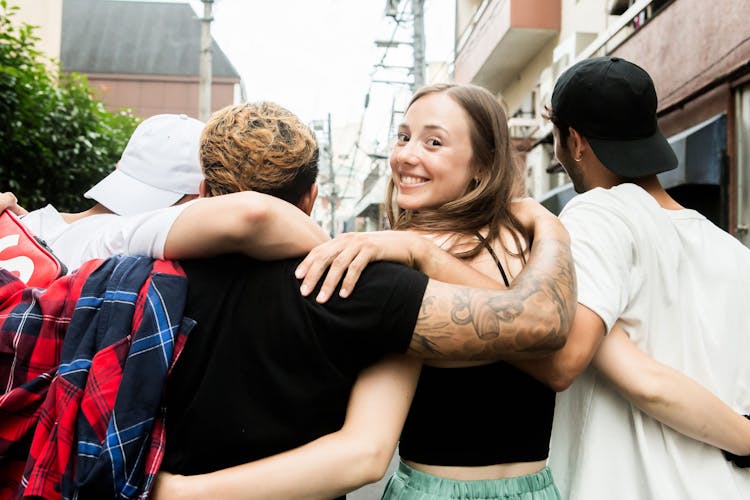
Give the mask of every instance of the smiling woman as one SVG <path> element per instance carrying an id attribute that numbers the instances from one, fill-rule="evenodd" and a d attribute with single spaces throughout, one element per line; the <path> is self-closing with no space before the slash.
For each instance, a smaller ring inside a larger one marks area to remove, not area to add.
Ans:
<path id="1" fill-rule="evenodd" d="M 413 229 L 430 232 L 450 232 L 456 239 L 467 236 L 474 241 L 463 245 L 457 255 L 464 258 L 477 256 L 486 245 L 475 237 L 477 232 L 486 232 L 486 241 L 499 243 L 502 253 L 513 247 L 511 254 L 519 254 L 518 250 L 525 247 L 520 241 L 527 237 L 526 232 L 510 212 L 510 203 L 513 198 L 523 195 L 523 189 L 511 148 L 505 112 L 494 96 L 485 89 L 471 85 L 437 84 L 420 89 L 411 99 L 398 133 L 397 141 L 390 159 L 392 174 L 386 194 L 389 223 L 393 229 Z M 504 227 L 504 236 L 499 238 Z"/>
<path id="2" fill-rule="evenodd" d="M 440 84 L 421 88 L 412 98 L 403 119 L 390 161 L 392 175 L 387 194 L 388 216 L 393 229 L 428 232 L 447 249 L 489 277 L 507 286 L 525 265 L 530 238 L 511 210 L 513 198 L 523 194 L 510 142 L 506 116 L 496 97 L 485 89 L 471 85 Z M 552 390 L 508 363 L 464 363 L 426 362 L 399 442 L 401 462 L 398 472 L 391 478 L 383 499 L 453 498 L 456 492 L 475 498 L 507 498 L 523 492 L 525 498 L 540 500 L 560 498 L 546 465 L 555 395 Z M 480 425 L 473 408 L 493 417 L 491 425 Z M 503 386 L 501 398 L 495 391 Z"/>
<path id="3" fill-rule="evenodd" d="M 455 101 L 443 93 L 434 93 L 414 102 L 405 115 L 403 123 L 399 126 L 397 140 L 390 159 L 393 181 L 397 188 L 397 204 L 404 209 L 435 208 L 459 198 L 466 193 L 471 180 L 481 174 L 473 164 L 472 150 L 466 113 Z"/>
<path id="4" fill-rule="evenodd" d="M 351 294 L 359 272 L 372 260 L 396 260 L 410 265 L 403 248 L 414 248 L 415 233 L 429 237 L 469 265 L 456 280 L 467 286 L 489 280 L 496 288 L 513 287 L 524 275 L 531 239 L 518 218 L 526 219 L 538 209 L 532 205 L 519 206 L 512 200 L 520 193 L 520 183 L 512 154 L 506 116 L 495 95 L 475 85 L 440 84 L 422 88 L 411 98 L 391 158 L 392 177 L 386 202 L 393 231 L 386 233 L 348 233 L 315 248 L 297 268 L 297 277 L 303 277 L 303 294 L 309 294 L 328 267 L 317 301 L 323 302 L 331 296 L 342 273 L 347 271 L 338 294 L 343 298 Z M 536 500 L 560 499 L 547 462 L 555 397 L 553 390 L 508 362 L 480 361 L 489 357 L 480 356 L 471 361 L 426 360 L 399 441 L 400 466 L 389 482 L 383 498 L 405 500 L 464 498 L 524 498 Z M 486 317 L 461 300 L 454 302 L 452 320 L 461 323 L 483 323 Z M 572 268 L 553 287 L 576 282 Z M 381 411 L 378 428 L 390 422 Z M 488 335 L 503 336 L 504 325 Z M 355 414 L 361 403 L 353 403 L 349 410 Z M 534 249 L 541 243 L 535 239 Z"/>

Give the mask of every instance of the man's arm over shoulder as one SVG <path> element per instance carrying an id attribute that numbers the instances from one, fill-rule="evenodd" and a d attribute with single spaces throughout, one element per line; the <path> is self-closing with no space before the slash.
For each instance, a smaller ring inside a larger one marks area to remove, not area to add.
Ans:
<path id="1" fill-rule="evenodd" d="M 325 232 L 297 207 L 275 197 L 255 192 L 240 192 L 216 197 L 200 199 L 184 204 L 130 216 L 105 216 L 113 219 L 90 233 L 86 246 L 82 244 L 84 259 L 101 258 L 120 253 L 146 255 L 157 258 L 180 259 L 207 257 L 228 253 L 243 253 L 258 259 L 284 258 L 303 254 L 317 244 L 327 239 Z M 84 219 L 74 224 L 88 222 Z"/>
<path id="2" fill-rule="evenodd" d="M 565 342 L 575 310 L 576 298 L 576 282 L 567 233 L 555 219 L 546 219 L 544 228 L 538 228 L 528 264 L 506 291 L 450 285 L 432 280 L 427 285 L 409 348 L 410 354 L 427 359 L 482 360 L 501 359 L 518 359 L 544 356 L 561 348 Z"/>
<path id="3" fill-rule="evenodd" d="M 564 347 L 545 358 L 514 361 L 514 365 L 541 381 L 557 392 L 566 390 L 584 370 L 588 367 L 596 353 L 605 335 L 605 324 L 598 315 L 585 306 L 578 304 L 571 328 Z"/>
<path id="4" fill-rule="evenodd" d="M 329 239 L 327 234 L 306 214 L 299 208 L 276 197 L 256 192 L 240 192 L 198 200 L 175 219 L 165 241 L 164 253 L 166 258 L 177 259 L 212 256 L 224 253 L 238 252 L 260 259 L 277 259 L 303 255 L 316 245 Z"/>
<path id="5" fill-rule="evenodd" d="M 574 259 L 578 286 L 578 305 L 569 335 L 564 347 L 547 358 L 518 361 L 517 366 L 557 391 L 566 390 L 591 362 L 607 332 L 624 310 L 629 300 L 629 290 L 630 274 L 633 267 L 632 235 L 626 222 L 616 211 L 607 209 L 606 202 L 611 195 L 605 189 L 573 199 L 561 214 L 561 220 L 570 233 L 572 254 Z"/>

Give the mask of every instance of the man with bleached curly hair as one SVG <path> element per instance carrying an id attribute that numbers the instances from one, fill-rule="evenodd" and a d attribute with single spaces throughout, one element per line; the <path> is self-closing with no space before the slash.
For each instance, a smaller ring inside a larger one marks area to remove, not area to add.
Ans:
<path id="1" fill-rule="evenodd" d="M 314 199 L 317 194 L 315 183 L 317 177 L 319 151 L 314 133 L 292 113 L 279 105 L 269 102 L 239 104 L 222 109 L 213 114 L 203 131 L 200 142 L 199 154 L 204 180 L 201 190 L 201 196 L 216 196 L 241 191 L 255 191 L 271 195 L 296 205 L 303 196 Z"/>

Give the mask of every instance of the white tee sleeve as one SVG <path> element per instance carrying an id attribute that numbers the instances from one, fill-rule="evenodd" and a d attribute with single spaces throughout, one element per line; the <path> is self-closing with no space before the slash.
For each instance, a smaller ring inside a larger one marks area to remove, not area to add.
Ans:
<path id="1" fill-rule="evenodd" d="M 578 302 L 595 312 L 605 323 L 607 332 L 609 332 L 628 304 L 632 280 L 631 275 L 633 268 L 633 242 L 632 235 L 625 221 L 604 204 L 592 202 L 586 199 L 586 195 L 580 195 L 569 203 L 560 215 L 561 220 L 571 236 L 571 248 L 576 270 L 578 285 Z"/>
<path id="2" fill-rule="evenodd" d="M 92 216 L 80 221 L 89 225 L 87 233 L 84 238 L 78 240 L 76 247 L 80 249 L 80 254 L 75 257 L 76 266 L 87 260 L 97 258 L 105 258 L 118 254 L 144 255 L 160 259 L 164 257 L 164 249 L 168 234 L 175 220 L 192 202 L 158 210 L 130 216 L 118 216 L 114 215 Z M 97 222 L 96 217 L 107 217 Z M 70 231 L 71 236 L 76 233 L 80 231 Z M 72 226 L 80 223 L 76 222 Z"/>
<path id="3" fill-rule="evenodd" d="M 152 212 L 146 217 L 135 216 L 134 220 L 124 220 L 123 237 L 123 244 L 122 253 L 138 255 L 145 255 L 160 259 L 164 258 L 164 249 L 169 231 L 177 218 L 192 202 L 189 202 Z"/>

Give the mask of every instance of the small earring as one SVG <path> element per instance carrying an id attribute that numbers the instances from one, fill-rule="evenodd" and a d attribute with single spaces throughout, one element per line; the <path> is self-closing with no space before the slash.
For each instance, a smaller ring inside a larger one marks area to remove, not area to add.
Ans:
<path id="1" fill-rule="evenodd" d="M 577 159 L 576 157 L 575 160 L 576 162 L 580 162 L 582 159 L 582 158 L 580 155 Z"/>

